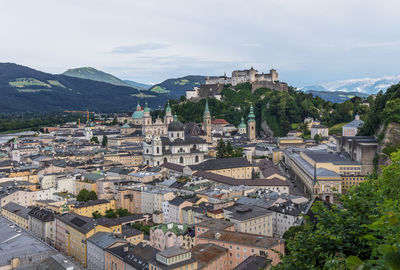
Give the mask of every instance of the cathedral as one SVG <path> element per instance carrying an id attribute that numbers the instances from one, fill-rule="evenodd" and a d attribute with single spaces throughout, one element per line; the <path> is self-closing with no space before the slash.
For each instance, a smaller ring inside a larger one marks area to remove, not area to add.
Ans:
<path id="1" fill-rule="evenodd" d="M 205 135 L 203 138 L 189 134 L 185 134 L 185 126 L 178 120 L 177 115 L 173 116 L 169 104 L 166 109 L 164 120 L 164 122 L 158 118 L 153 124 L 148 109 L 147 111 L 148 117 L 146 114 L 146 107 L 143 116 L 143 130 L 145 137 L 143 143 L 143 161 L 145 165 L 159 166 L 160 165 L 167 162 L 186 166 L 201 163 L 204 159 L 208 152 L 208 142 L 211 142 L 211 115 L 208 106 L 208 101 L 206 101 L 205 112 L 204 110 L 202 130 Z M 157 125 L 157 120 L 158 120 L 159 125 Z"/>

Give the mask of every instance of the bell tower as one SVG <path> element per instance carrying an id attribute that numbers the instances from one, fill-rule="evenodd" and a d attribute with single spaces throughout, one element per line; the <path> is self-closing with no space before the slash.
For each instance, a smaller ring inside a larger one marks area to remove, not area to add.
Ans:
<path id="1" fill-rule="evenodd" d="M 208 101 L 209 100 L 206 100 L 205 109 L 203 116 L 203 129 L 206 133 L 206 141 L 207 143 L 211 143 L 212 142 L 211 127 L 211 115 L 209 110 Z"/>
<path id="2" fill-rule="evenodd" d="M 164 124 L 169 125 L 171 122 L 172 124 L 173 118 L 172 112 L 169 101 L 165 110 L 164 123 Z"/>
<path id="3" fill-rule="evenodd" d="M 256 138 L 256 126 L 255 115 L 253 111 L 253 105 L 250 106 L 250 111 L 248 117 L 248 136 L 250 140 L 250 141 L 254 141 Z"/>

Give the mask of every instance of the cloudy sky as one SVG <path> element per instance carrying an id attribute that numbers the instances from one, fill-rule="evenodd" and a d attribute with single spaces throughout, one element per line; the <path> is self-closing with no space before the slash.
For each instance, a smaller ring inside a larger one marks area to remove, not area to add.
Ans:
<path id="1" fill-rule="evenodd" d="M 400 1 L 394 0 L 290 0 L 249 0 L 245 1 L 209 0 L 157 0 L 0 0 L 0 62 L 13 62 L 51 73 L 60 73 L 70 68 L 89 66 L 111 73 L 119 77 L 146 83 L 156 83 L 168 78 L 192 74 L 215 75 L 229 74 L 232 70 L 254 67 L 261 71 L 267 71 L 272 67 L 278 70 L 281 80 L 296 86 L 300 86 L 341 79 L 400 75 Z"/>

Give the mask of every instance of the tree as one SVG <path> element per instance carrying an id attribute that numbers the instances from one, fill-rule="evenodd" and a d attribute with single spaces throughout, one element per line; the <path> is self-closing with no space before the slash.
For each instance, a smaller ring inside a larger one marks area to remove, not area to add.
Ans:
<path id="1" fill-rule="evenodd" d="M 314 136 L 314 140 L 318 143 L 320 143 L 323 139 L 323 137 L 319 134 L 315 134 Z"/>
<path id="2" fill-rule="evenodd" d="M 106 134 L 105 136 L 104 134 L 102 142 L 102 146 L 103 148 L 107 146 L 108 142 L 108 138 Z"/>
<path id="3" fill-rule="evenodd" d="M 90 191 L 88 195 L 88 200 L 97 200 L 98 199 L 97 195 L 95 191 Z"/>
<path id="4" fill-rule="evenodd" d="M 93 143 L 99 144 L 99 142 L 98 137 L 94 136 L 90 139 L 90 142 L 95 142 Z"/>
<path id="5" fill-rule="evenodd" d="M 226 156 L 226 148 L 225 143 L 222 139 L 222 137 L 218 142 L 216 149 L 217 151 L 216 156 L 218 159 L 223 158 Z"/>
<path id="6" fill-rule="evenodd" d="M 117 218 L 117 213 L 113 211 L 115 210 L 110 209 L 106 211 L 106 213 L 105 217 L 112 219 Z"/>
<path id="7" fill-rule="evenodd" d="M 78 193 L 77 197 L 77 201 L 83 201 L 85 202 L 89 200 L 89 192 L 88 190 L 84 188 L 85 189 L 83 189 Z"/>
<path id="8" fill-rule="evenodd" d="M 118 123 L 117 117 L 116 115 L 111 123 L 111 125 L 117 125 Z"/>
<path id="9" fill-rule="evenodd" d="M 94 219 L 97 219 L 102 217 L 102 215 L 97 211 L 96 211 L 92 213 Z"/>
<path id="10" fill-rule="evenodd" d="M 118 216 L 121 217 L 128 216 L 132 214 L 127 210 L 128 209 L 119 208 L 118 207 L 117 212 Z"/>

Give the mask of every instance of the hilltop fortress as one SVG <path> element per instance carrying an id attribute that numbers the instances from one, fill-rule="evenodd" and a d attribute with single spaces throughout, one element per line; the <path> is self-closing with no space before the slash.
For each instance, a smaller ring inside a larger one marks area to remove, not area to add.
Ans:
<path id="1" fill-rule="evenodd" d="M 186 95 L 187 99 L 194 98 L 219 97 L 224 85 L 229 85 L 235 86 L 241 83 L 251 83 L 252 87 L 252 92 L 260 88 L 265 87 L 273 90 L 280 91 L 287 91 L 288 87 L 287 83 L 279 82 L 278 77 L 278 72 L 274 69 L 270 69 L 270 73 L 260 73 L 252 67 L 250 69 L 244 70 L 237 70 L 233 71 L 231 77 L 225 76 L 227 75 L 216 77 L 207 77 L 204 84 L 199 87 L 196 87 L 192 90 L 187 90 Z"/>

